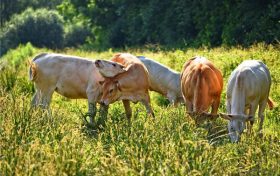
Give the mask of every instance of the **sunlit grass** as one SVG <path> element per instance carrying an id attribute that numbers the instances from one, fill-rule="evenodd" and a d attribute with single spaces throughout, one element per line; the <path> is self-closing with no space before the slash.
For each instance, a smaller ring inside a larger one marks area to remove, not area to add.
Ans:
<path id="1" fill-rule="evenodd" d="M 30 109 L 30 102 L 34 89 L 28 79 L 26 62 L 45 49 L 37 49 L 30 46 L 22 46 L 16 50 L 10 51 L 2 60 L 9 60 L 8 65 L 0 71 L 0 175 L 280 175 L 280 132 L 279 128 L 280 120 L 280 111 L 278 105 L 274 110 L 265 112 L 264 134 L 261 139 L 257 133 L 258 121 L 255 125 L 252 134 L 243 134 L 241 142 L 237 144 L 230 143 L 227 134 L 227 122 L 221 118 L 213 122 L 203 124 L 197 127 L 190 118 L 186 115 L 184 106 L 173 107 L 166 104 L 165 100 L 156 93 L 151 93 L 152 105 L 156 115 L 155 120 L 147 116 L 144 107 L 140 104 L 132 104 L 133 117 L 129 125 L 121 101 L 110 106 L 106 127 L 99 129 L 88 128 L 83 121 L 82 116 L 87 110 L 87 104 L 85 100 L 69 100 L 57 94 L 54 94 L 50 112 L 40 109 Z M 127 52 L 137 55 L 144 55 L 154 59 L 180 72 L 183 62 L 196 55 L 205 56 L 215 63 L 217 67 L 221 69 L 224 76 L 225 86 L 223 92 L 221 104 L 219 111 L 225 112 L 225 95 L 227 79 L 232 70 L 243 60 L 251 58 L 262 59 L 268 66 L 271 72 L 273 83 L 270 96 L 279 104 L 280 96 L 279 74 L 280 70 L 280 48 L 260 44 L 247 49 L 237 48 L 226 48 L 173 50 L 167 51 L 161 50 L 127 49 Z M 96 59 L 109 59 L 113 53 L 122 51 L 88 52 L 79 50 L 69 49 L 58 52 Z"/>

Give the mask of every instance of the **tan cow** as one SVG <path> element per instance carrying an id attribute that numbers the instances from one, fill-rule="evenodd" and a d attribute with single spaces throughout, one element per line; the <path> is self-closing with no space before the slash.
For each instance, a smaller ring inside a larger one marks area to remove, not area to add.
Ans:
<path id="1" fill-rule="evenodd" d="M 149 75 L 149 80 L 150 82 L 149 89 L 153 91 L 157 92 L 166 97 L 167 97 L 171 104 L 176 104 L 183 101 L 180 84 L 180 73 L 177 72 L 151 59 L 147 58 L 143 56 L 137 56 L 138 59 L 144 64 L 148 71 Z M 116 76 L 116 75 L 125 71 L 125 67 L 122 65 L 118 63 L 110 61 L 104 60 L 96 60 L 95 62 L 97 67 L 102 75 L 105 77 L 111 77 Z"/>
<path id="2" fill-rule="evenodd" d="M 223 86 L 223 80 L 221 72 L 216 68 L 214 66 L 210 61 L 203 57 L 194 57 L 185 63 L 181 75 L 181 88 L 187 111 L 191 114 L 198 114 L 200 118 L 195 119 L 197 123 L 199 123 L 207 118 L 216 117 L 218 109 L 220 102 L 220 98 Z M 211 116 L 207 113 L 211 106 Z"/>
<path id="3" fill-rule="evenodd" d="M 53 54 L 43 53 L 38 55 L 34 58 L 30 64 L 29 76 L 30 80 L 35 83 L 36 92 L 33 97 L 32 101 L 32 105 L 36 106 L 41 104 L 44 108 L 48 108 L 51 101 L 52 94 L 56 91 L 56 92 L 65 97 L 73 99 L 88 99 L 88 109 L 90 116 L 90 123 L 93 124 L 93 119 L 96 114 L 96 104 L 100 98 L 101 94 L 101 87 L 99 82 L 105 80 L 100 74 L 94 63 L 94 60 L 89 60 L 82 58 L 73 56 L 58 54 Z M 107 114 L 108 106 L 102 104 L 101 107 Z"/>
<path id="4" fill-rule="evenodd" d="M 131 117 L 131 110 L 130 106 L 129 101 L 136 102 L 140 101 L 144 104 L 148 113 L 154 116 L 154 114 L 150 104 L 150 99 L 148 90 L 149 88 L 149 81 L 147 69 L 139 59 L 132 55 L 127 53 L 122 53 L 120 54 L 116 54 L 111 60 L 115 62 L 119 63 L 125 67 L 125 71 L 111 78 L 105 78 L 105 82 L 103 84 L 103 95 L 100 101 L 106 105 L 116 102 L 114 101 L 122 100 L 125 108 L 128 119 L 132 118 Z"/>

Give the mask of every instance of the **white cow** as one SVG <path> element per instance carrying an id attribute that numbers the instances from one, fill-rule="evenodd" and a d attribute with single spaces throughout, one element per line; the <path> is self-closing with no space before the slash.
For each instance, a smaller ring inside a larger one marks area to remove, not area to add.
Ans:
<path id="1" fill-rule="evenodd" d="M 180 73 L 165 66 L 154 60 L 147 58 L 143 56 L 137 56 L 144 64 L 148 70 L 149 74 L 150 84 L 150 89 L 159 93 L 163 95 L 168 98 L 168 99 L 172 104 L 176 104 L 180 102 L 184 102 L 183 97 L 181 91 L 180 77 Z"/>
<path id="2" fill-rule="evenodd" d="M 181 91 L 180 80 L 180 73 L 173 70 L 151 59 L 147 58 L 143 56 L 137 56 L 138 59 L 140 59 L 147 69 L 149 73 L 149 80 L 150 82 L 149 89 L 157 92 L 168 98 L 168 99 L 172 104 L 176 104 L 179 102 L 183 102 L 183 99 Z M 112 77 L 120 73 L 125 72 L 123 71 L 127 68 L 121 68 L 121 64 L 115 62 L 103 60 L 97 60 L 95 63 L 101 74 L 106 77 Z M 114 64 L 114 66 L 111 65 Z M 120 66 L 115 66 L 118 65 Z"/>
<path id="3" fill-rule="evenodd" d="M 264 112 L 267 102 L 271 109 L 273 106 L 273 102 L 269 98 L 269 94 L 271 83 L 271 78 L 269 70 L 263 62 L 255 60 L 245 60 L 232 72 L 228 82 L 227 93 L 227 98 L 226 102 L 227 108 L 227 114 L 221 114 L 221 116 L 229 121 L 228 125 L 229 135 L 232 142 L 236 142 L 239 141 L 241 133 L 242 133 L 245 127 L 245 122 L 250 120 L 252 127 L 256 110 L 259 108 L 258 115 L 260 119 L 259 130 L 261 132 L 264 118 Z"/>
<path id="4" fill-rule="evenodd" d="M 58 54 L 53 54 L 43 53 L 38 55 L 34 58 L 30 64 L 29 75 L 30 80 L 34 82 L 36 90 L 32 100 L 32 105 L 36 106 L 41 104 L 44 108 L 48 108 L 51 101 L 51 98 L 54 91 L 65 97 L 73 99 L 88 99 L 88 109 L 90 117 L 90 123 L 93 124 L 93 119 L 96 114 L 96 104 L 102 95 L 101 86 L 98 82 L 104 81 L 104 79 L 96 67 L 93 60 L 89 60 L 82 58 L 73 56 Z M 101 107 L 107 114 L 108 107 L 109 106 L 101 105 Z"/>

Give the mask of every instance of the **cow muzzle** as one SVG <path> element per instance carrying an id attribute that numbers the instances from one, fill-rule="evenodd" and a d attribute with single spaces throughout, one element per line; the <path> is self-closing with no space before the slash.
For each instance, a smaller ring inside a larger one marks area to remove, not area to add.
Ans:
<path id="1" fill-rule="evenodd" d="M 96 60 L 95 62 L 95 66 L 99 68 L 102 68 L 103 66 L 101 60 Z"/>
<path id="2" fill-rule="evenodd" d="M 107 105 L 105 106 L 109 105 L 108 101 L 102 100 L 100 102 L 101 105 Z"/>

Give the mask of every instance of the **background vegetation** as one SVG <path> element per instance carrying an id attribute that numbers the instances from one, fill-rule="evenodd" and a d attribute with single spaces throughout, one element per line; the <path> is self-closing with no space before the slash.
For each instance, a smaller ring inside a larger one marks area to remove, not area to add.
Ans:
<path id="1" fill-rule="evenodd" d="M 105 128 L 99 130 L 86 127 L 83 123 L 82 116 L 87 110 L 86 100 L 68 100 L 55 93 L 51 106 L 52 111 L 51 115 L 40 109 L 30 109 L 30 102 L 34 89 L 27 76 L 28 68 L 26 62 L 41 52 L 56 52 L 45 48 L 39 49 L 28 44 L 19 46 L 16 50 L 11 50 L 4 56 L 0 63 L 0 175 L 280 175 L 280 141 L 279 136 L 280 112 L 279 107 L 265 111 L 264 134 L 263 139 L 257 134 L 258 120 L 255 124 L 252 134 L 243 133 L 241 142 L 234 144 L 230 143 L 227 133 L 227 121 L 220 119 L 211 123 L 206 123 L 198 127 L 194 125 L 192 120 L 186 115 L 184 106 L 173 107 L 164 105 L 165 99 L 155 93 L 151 92 L 152 100 L 152 106 L 155 112 L 156 119 L 146 117 L 145 108 L 140 104 L 133 104 L 133 117 L 130 124 L 127 123 L 122 103 L 115 103 L 110 106 L 109 113 Z M 154 59 L 180 72 L 182 66 L 185 61 L 195 55 L 202 55 L 210 59 L 222 72 L 224 76 L 225 87 L 230 73 L 242 60 L 251 58 L 262 59 L 270 69 L 272 77 L 272 86 L 270 95 L 275 102 L 280 102 L 280 80 L 279 76 L 280 53 L 279 46 L 275 46 L 259 44 L 246 49 L 238 48 L 227 48 L 221 47 L 209 49 L 205 48 L 164 51 L 159 48 L 153 50 L 139 49 L 124 50 L 136 55 L 144 55 Z M 76 49 L 67 49 L 59 52 L 91 58 L 108 59 L 115 53 L 123 50 L 109 50 L 102 52 L 87 52 Z M 221 105 L 219 111 L 225 113 L 225 94 L 226 88 L 224 88 Z"/>
<path id="2" fill-rule="evenodd" d="M 133 114 L 132 123 L 128 125 L 121 102 L 110 106 L 109 115 L 104 128 L 100 129 L 90 128 L 83 124 L 82 116 L 87 110 L 86 100 L 70 100 L 55 94 L 51 106 L 51 114 L 41 109 L 30 109 L 30 101 L 35 88 L 27 76 L 28 66 L 27 62 L 40 52 L 57 52 L 95 59 L 109 59 L 116 52 L 129 52 L 135 55 L 143 55 L 154 59 L 178 71 L 186 60 L 196 55 L 206 56 L 223 72 L 225 86 L 232 70 L 244 59 L 261 59 L 269 66 L 272 77 L 271 97 L 276 103 L 280 101 L 280 67 L 280 49 L 279 45 L 280 29 L 280 2 L 276 0 L 229 0 L 217 1 L 203 0 L 199 1 L 183 0 L 144 0 L 138 1 L 117 0 L 0 0 L 1 27 L 0 32 L 0 175 L 280 175 L 280 141 L 279 137 L 280 111 L 278 106 L 271 111 L 265 111 L 264 135 L 261 139 L 256 132 L 258 121 L 255 126 L 252 134 L 243 134 L 241 142 L 236 144 L 229 143 L 226 127 L 227 122 L 222 119 L 196 127 L 186 114 L 184 106 L 173 107 L 168 105 L 168 100 L 151 91 L 152 105 L 156 115 L 156 119 L 146 118 L 145 108 L 140 104 L 133 105 Z M 219 111 L 225 112 L 225 87 Z"/>
<path id="3" fill-rule="evenodd" d="M 29 21 L 32 19 L 36 21 L 36 15 L 45 8 L 49 10 L 59 11 L 55 18 L 63 18 L 56 25 L 63 25 L 63 34 L 58 33 L 60 41 L 58 42 L 52 38 L 42 37 L 40 33 L 36 32 L 37 27 L 41 29 L 46 36 L 48 31 L 52 32 L 53 21 L 48 18 L 50 13 L 41 13 L 47 17 L 41 19 L 50 25 L 37 26 L 32 33 L 33 37 L 38 39 L 37 43 L 30 39 L 29 41 L 34 45 L 39 47 L 43 45 L 48 48 L 50 43 L 53 43 L 52 48 L 77 46 L 84 44 L 83 49 L 101 49 L 113 47 L 140 46 L 148 44 L 157 44 L 172 48 L 196 47 L 205 46 L 212 47 L 224 45 L 229 46 L 241 45 L 247 47 L 255 43 L 264 42 L 270 44 L 274 44 L 279 43 L 280 31 L 280 2 L 276 0 L 227 0 L 219 1 L 203 0 L 199 1 L 185 0 L 180 0 L 176 1 L 170 0 L 161 1 L 157 0 L 132 1 L 126 0 L 86 0 L 82 1 L 76 0 L 45 0 L 41 1 L 37 0 L 14 0 L 16 1 L 3 0 L 1 3 L 1 48 L 0 56 L 4 54 L 9 48 L 13 48 L 20 43 L 25 43 L 25 40 L 14 40 L 10 36 L 10 31 L 14 29 L 16 19 L 22 19 L 26 14 L 25 10 L 28 8 L 39 9 L 29 13 L 28 19 L 21 21 L 21 24 L 30 28 L 28 32 L 18 25 L 17 31 L 27 37 L 35 26 Z M 38 42 L 43 40 L 46 42 Z"/>

